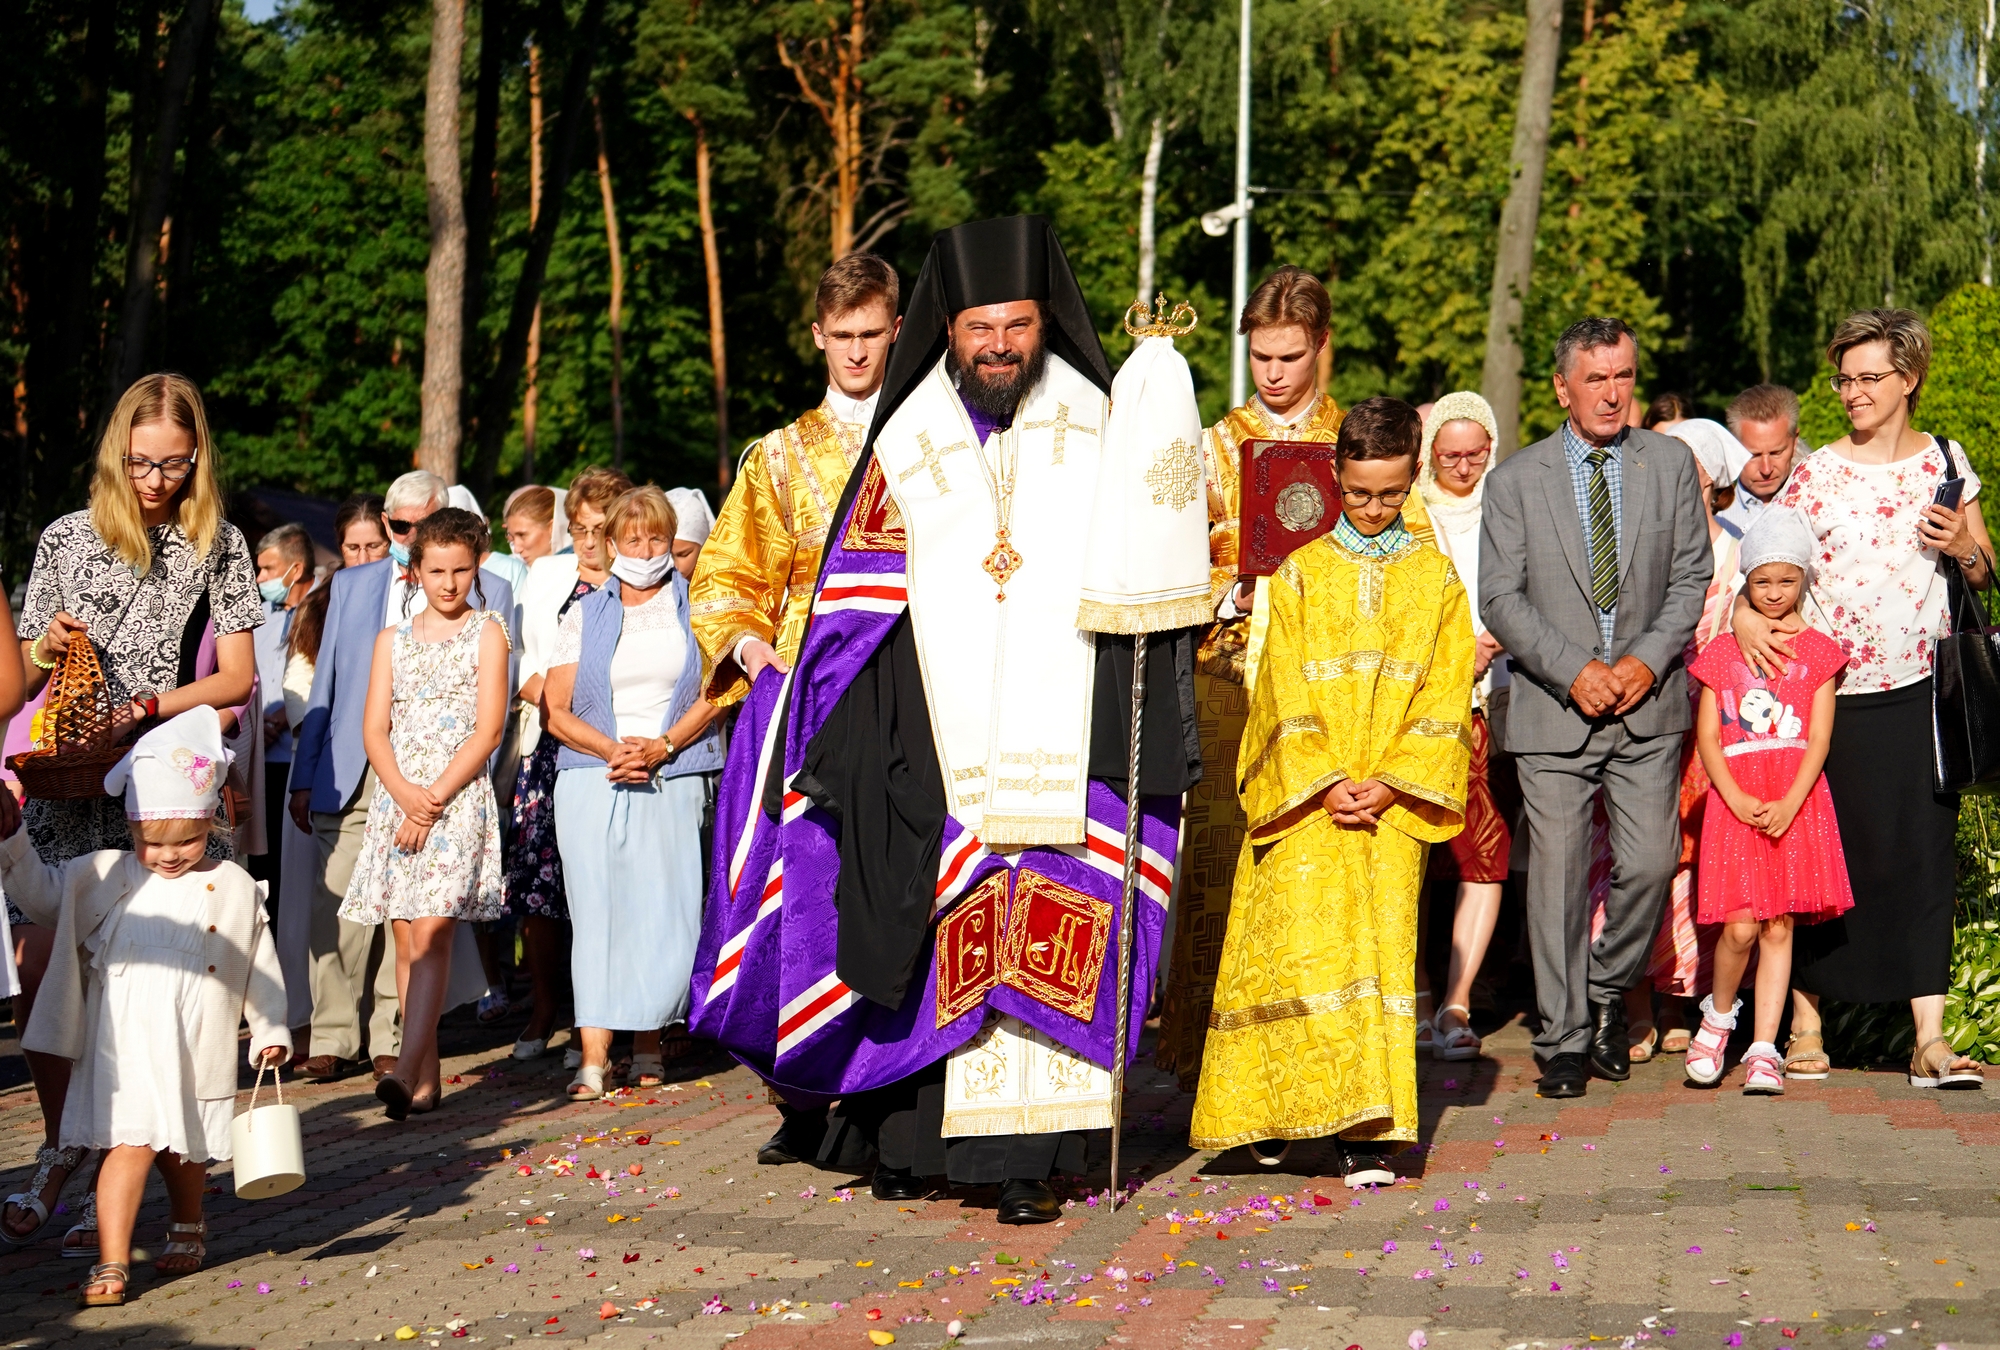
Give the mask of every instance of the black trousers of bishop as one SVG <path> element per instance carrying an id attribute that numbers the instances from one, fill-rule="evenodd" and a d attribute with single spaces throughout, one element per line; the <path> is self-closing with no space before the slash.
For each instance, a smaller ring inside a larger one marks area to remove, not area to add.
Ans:
<path id="1" fill-rule="evenodd" d="M 1080 1132 L 944 1137 L 945 1061 L 941 1059 L 893 1084 L 845 1097 L 834 1110 L 820 1156 L 825 1166 L 851 1148 L 854 1135 L 877 1151 L 881 1167 L 927 1177 L 944 1175 L 949 1183 L 961 1185 L 995 1185 L 1008 1180 L 1047 1181 L 1054 1172 L 1084 1173 L 1087 1169 L 1087 1134 Z"/>

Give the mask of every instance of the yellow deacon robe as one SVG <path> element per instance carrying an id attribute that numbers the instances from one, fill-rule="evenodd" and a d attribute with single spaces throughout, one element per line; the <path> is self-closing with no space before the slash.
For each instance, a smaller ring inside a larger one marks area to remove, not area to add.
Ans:
<path id="1" fill-rule="evenodd" d="M 1194 1091 L 1199 1080 L 1210 1008 L 1245 830 L 1244 814 L 1232 778 L 1218 767 L 1236 764 L 1247 711 L 1246 693 L 1239 682 L 1204 668 L 1195 672 L 1196 714 L 1204 763 L 1212 768 L 1186 796 L 1184 841 L 1176 885 L 1174 929 L 1154 1064 L 1176 1075 L 1182 1091 Z M 1204 432 L 1203 456 L 1210 520 L 1211 594 L 1218 609 L 1237 583 L 1239 573 L 1242 445 L 1250 440 L 1287 440 L 1329 444 L 1335 442 L 1344 414 L 1332 397 L 1320 394 L 1303 417 L 1288 426 L 1274 419 L 1255 396 Z M 1404 527 L 1426 543 L 1433 539 L 1420 497 L 1414 493 L 1405 505 Z"/>
<path id="2" fill-rule="evenodd" d="M 1414 537 L 1381 560 L 1349 552 L 1327 536 L 1296 551 L 1266 586 L 1268 641 L 1251 698 L 1237 775 L 1249 829 L 1238 867 L 1189 1138 L 1193 1147 L 1220 1148 L 1262 1139 L 1297 1139 L 1339 1134 L 1359 1140 L 1414 1141 L 1417 1137 L 1414 982 L 1417 907 L 1428 847 L 1461 830 L 1470 750 L 1470 692 L 1474 645 L 1467 595 L 1448 559 Z M 1336 825 L 1321 803 L 1326 792 L 1341 779 L 1382 781 L 1397 794 L 1373 829 Z"/>
<path id="3" fill-rule="evenodd" d="M 804 630 L 829 524 L 866 436 L 865 425 L 840 421 L 825 402 L 791 424 L 764 437 L 746 455 L 741 473 L 704 545 L 690 587 L 690 622 L 703 657 L 704 694 L 718 708 L 736 704 L 748 693 L 749 680 L 732 655 L 743 637 L 769 642 L 787 667 L 794 661 Z"/>

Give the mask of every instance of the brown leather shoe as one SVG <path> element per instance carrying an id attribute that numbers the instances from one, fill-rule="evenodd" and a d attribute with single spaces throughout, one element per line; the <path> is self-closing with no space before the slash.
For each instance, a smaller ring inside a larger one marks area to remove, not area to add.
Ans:
<path id="1" fill-rule="evenodd" d="M 311 1056 L 299 1065 L 299 1073 L 308 1080 L 315 1082 L 334 1082 L 352 1073 L 357 1066 L 355 1061 L 341 1059 L 331 1054 Z"/>
<path id="2" fill-rule="evenodd" d="M 374 1081 L 379 1082 L 385 1077 L 395 1071 L 399 1060 L 396 1056 L 378 1055 L 373 1058 L 372 1064 Z"/>

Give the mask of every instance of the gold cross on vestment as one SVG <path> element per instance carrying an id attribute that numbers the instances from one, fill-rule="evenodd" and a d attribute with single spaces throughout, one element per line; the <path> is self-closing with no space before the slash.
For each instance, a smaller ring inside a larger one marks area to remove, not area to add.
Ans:
<path id="1" fill-rule="evenodd" d="M 916 438 L 922 452 L 919 461 L 898 474 L 899 483 L 906 482 L 920 470 L 927 468 L 939 495 L 945 495 L 950 489 L 942 469 L 942 460 L 944 455 L 971 448 L 965 441 L 950 445 L 941 450 L 934 448 L 926 432 L 918 432 Z"/>
<path id="2" fill-rule="evenodd" d="M 1054 429 L 1054 447 L 1051 464 L 1062 465 L 1064 458 L 1067 432 L 1072 430 L 1094 437 L 1098 435 L 1098 429 L 1077 424 L 1070 421 L 1070 411 L 1065 404 L 1058 402 L 1055 417 L 1037 422 L 1023 422 L 1022 430 Z"/>

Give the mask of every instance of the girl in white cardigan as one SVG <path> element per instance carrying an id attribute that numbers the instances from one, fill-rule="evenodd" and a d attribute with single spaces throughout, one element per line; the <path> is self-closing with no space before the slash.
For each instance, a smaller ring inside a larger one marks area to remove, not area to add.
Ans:
<path id="1" fill-rule="evenodd" d="M 206 1257 L 202 1200 L 208 1162 L 229 1160 L 237 1080 L 235 1053 L 239 1020 L 250 1023 L 252 1063 L 280 1065 L 291 1055 L 284 987 L 258 884 L 239 865 L 203 857 L 229 761 L 215 709 L 200 706 L 148 732 L 106 777 L 107 792 L 123 795 L 134 850 L 89 852 L 60 866 L 45 865 L 32 851 L 10 794 L 0 793 L 0 879 L 21 910 L 57 933 L 50 966 L 23 1037 L 24 1047 L 76 1061 L 60 1129 L 60 1145 L 106 1150 L 96 1183 L 100 1255 L 79 1292 L 79 1306 L 117 1305 L 125 1302 L 134 1225 L 149 1170 L 159 1170 L 170 1198 L 168 1240 L 154 1267 L 163 1276 L 193 1273 Z"/>

